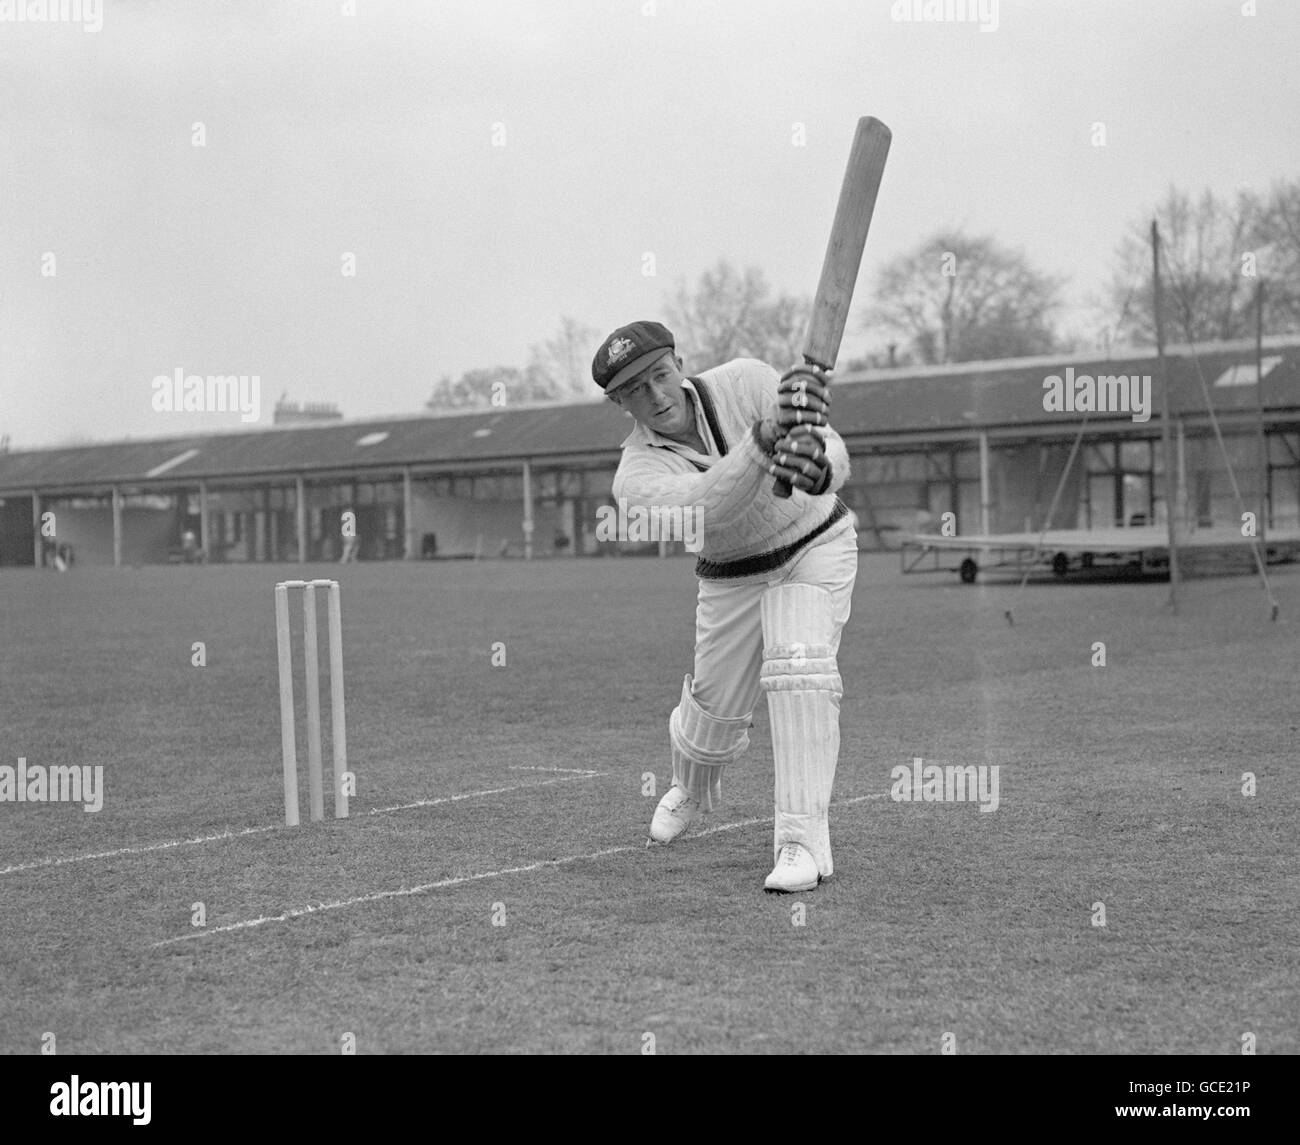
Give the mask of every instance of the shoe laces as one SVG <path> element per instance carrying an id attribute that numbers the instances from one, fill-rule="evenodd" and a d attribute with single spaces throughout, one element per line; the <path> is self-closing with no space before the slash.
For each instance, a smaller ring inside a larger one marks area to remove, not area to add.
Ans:
<path id="1" fill-rule="evenodd" d="M 788 843 L 783 846 L 780 859 L 781 863 L 787 865 L 796 865 L 799 861 L 799 853 L 801 849 L 799 845 L 794 843 Z"/>

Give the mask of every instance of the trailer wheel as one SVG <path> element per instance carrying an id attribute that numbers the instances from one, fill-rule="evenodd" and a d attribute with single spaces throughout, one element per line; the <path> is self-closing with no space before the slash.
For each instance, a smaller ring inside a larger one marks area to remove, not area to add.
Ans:
<path id="1" fill-rule="evenodd" d="M 959 567 L 959 573 L 961 581 L 968 584 L 975 582 L 978 571 L 977 563 L 972 558 L 965 558 Z"/>
<path id="2" fill-rule="evenodd" d="M 1063 552 L 1059 552 L 1053 557 L 1052 567 L 1055 575 L 1062 578 L 1065 577 L 1069 570 L 1069 560 L 1067 554 Z"/>

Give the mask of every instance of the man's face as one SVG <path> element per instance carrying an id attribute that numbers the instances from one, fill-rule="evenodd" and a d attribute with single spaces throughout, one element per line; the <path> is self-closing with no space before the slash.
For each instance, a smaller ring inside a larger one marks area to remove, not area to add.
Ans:
<path id="1" fill-rule="evenodd" d="M 672 353 L 667 352 L 632 379 L 616 389 L 611 396 L 621 407 L 629 411 L 636 420 L 659 433 L 669 437 L 691 433 L 694 427 L 694 415 L 687 395 L 682 386 L 684 379 L 680 362 Z"/>

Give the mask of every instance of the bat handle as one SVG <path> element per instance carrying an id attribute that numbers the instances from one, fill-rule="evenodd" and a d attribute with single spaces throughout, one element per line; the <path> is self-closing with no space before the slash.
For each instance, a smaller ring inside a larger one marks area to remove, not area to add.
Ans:
<path id="1" fill-rule="evenodd" d="M 792 494 L 792 487 L 786 479 L 777 477 L 773 482 L 773 493 L 779 499 L 789 499 Z M 822 367 L 806 351 L 803 356 L 803 362 L 805 366 L 823 370 L 827 375 L 833 367 L 833 356 L 831 367 Z"/>

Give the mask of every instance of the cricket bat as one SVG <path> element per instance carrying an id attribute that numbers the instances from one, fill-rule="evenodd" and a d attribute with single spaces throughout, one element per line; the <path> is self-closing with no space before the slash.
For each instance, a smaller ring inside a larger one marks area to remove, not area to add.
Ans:
<path id="1" fill-rule="evenodd" d="M 863 117 L 858 120 L 802 352 L 805 363 L 830 372 L 835 366 L 850 307 L 863 252 L 892 137 L 889 127 L 874 117 Z M 775 495 L 784 498 L 791 496 L 791 486 L 779 477 L 774 485 Z"/>

